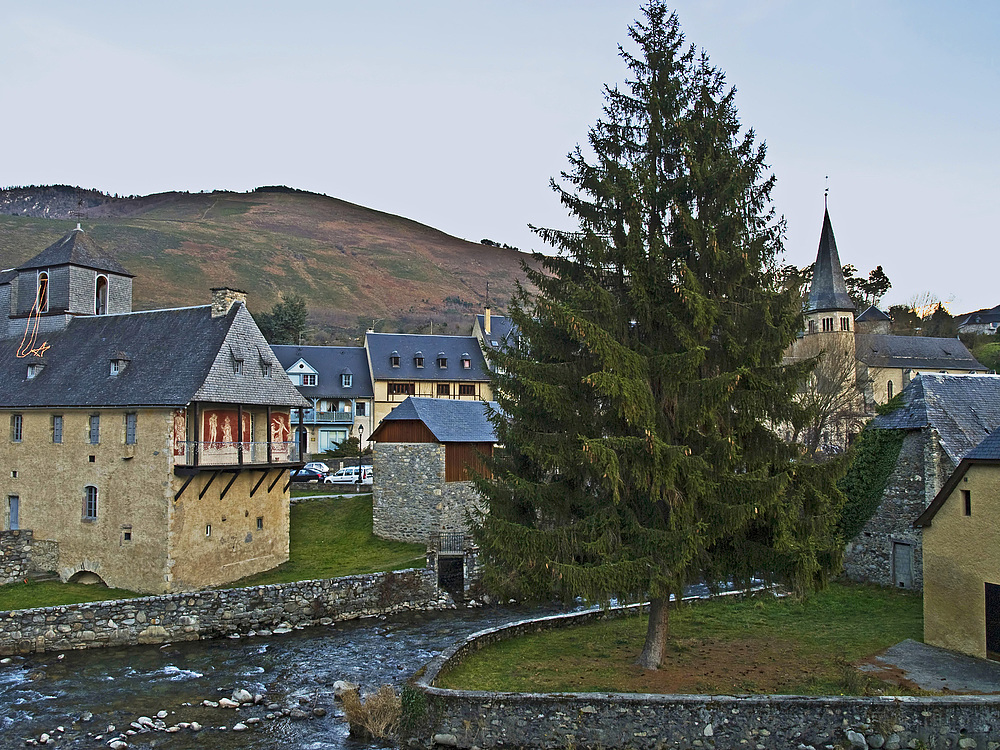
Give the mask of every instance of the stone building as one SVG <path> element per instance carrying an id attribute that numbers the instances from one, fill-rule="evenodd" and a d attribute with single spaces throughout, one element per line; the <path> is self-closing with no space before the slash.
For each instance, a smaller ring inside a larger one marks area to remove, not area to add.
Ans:
<path id="1" fill-rule="evenodd" d="M 374 423 L 377 427 L 387 414 L 410 396 L 469 401 L 489 401 L 492 397 L 489 371 L 476 337 L 380 333 L 369 331 L 364 338 L 374 393 Z"/>
<path id="2" fill-rule="evenodd" d="M 926 510 L 919 516 L 914 525 L 922 530 L 924 570 L 924 639 L 926 643 L 978 657 L 1000 660 L 1000 430 L 995 430 L 965 456 Z"/>
<path id="3" fill-rule="evenodd" d="M 348 438 L 372 434 L 374 426 L 373 390 L 365 349 L 361 347 L 273 345 L 272 349 L 284 369 L 301 394 L 311 402 L 311 406 L 303 412 L 301 422 L 306 433 L 305 448 L 307 453 L 316 454 L 335 449 Z"/>
<path id="4" fill-rule="evenodd" d="M 428 543 L 439 534 L 464 534 L 468 531 L 467 514 L 479 511 L 479 497 L 470 478 L 470 468 L 480 466 L 481 456 L 490 456 L 496 439 L 494 429 L 487 416 L 487 403 L 483 402 L 409 397 L 390 412 L 376 429 L 372 437 L 374 444 L 373 531 L 379 537 L 407 542 Z"/>
<path id="5" fill-rule="evenodd" d="M 288 556 L 288 469 L 302 465 L 291 432 L 290 409 L 308 405 L 285 375 L 236 290 L 216 289 L 210 306 L 131 312 L 131 277 L 78 228 L 0 281 L 0 318 L 7 335 L 0 343 L 0 421 L 9 426 L 8 438 L 0 441 L 0 518 L 5 529 L 32 529 L 34 540 L 58 545 L 54 566 L 62 580 L 88 580 L 147 593 L 182 591 L 225 583 L 281 564 Z"/>
<path id="6" fill-rule="evenodd" d="M 902 393 L 902 406 L 893 412 L 875 417 L 867 429 L 904 431 L 902 446 L 878 507 L 857 536 L 847 544 L 844 556 L 844 571 L 850 579 L 895 587 L 921 589 L 923 585 L 923 555 L 920 529 L 913 526 L 914 521 L 925 511 L 962 459 L 991 432 L 1000 426 L 1000 375 L 961 376 L 924 373 L 909 383 Z"/>

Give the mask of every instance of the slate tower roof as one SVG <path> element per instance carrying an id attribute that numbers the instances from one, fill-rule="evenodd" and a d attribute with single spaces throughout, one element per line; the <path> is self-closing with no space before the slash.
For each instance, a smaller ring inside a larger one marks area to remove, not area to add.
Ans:
<path id="1" fill-rule="evenodd" d="M 825 210 L 823 224 L 817 256 L 814 267 L 812 282 L 810 287 L 809 312 L 832 311 L 855 311 L 855 306 L 847 291 L 833 230 L 828 211 Z"/>
<path id="2" fill-rule="evenodd" d="M 106 256 L 103 249 L 78 227 L 44 250 L 39 254 L 18 267 L 18 271 L 69 265 L 74 265 L 97 270 L 110 272 L 129 277 L 134 277 L 126 269 L 113 259 Z"/>

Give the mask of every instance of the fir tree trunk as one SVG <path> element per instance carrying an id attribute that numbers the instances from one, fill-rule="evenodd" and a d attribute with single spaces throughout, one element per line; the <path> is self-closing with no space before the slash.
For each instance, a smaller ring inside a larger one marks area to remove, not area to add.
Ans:
<path id="1" fill-rule="evenodd" d="M 646 637 L 643 649 L 636 662 L 638 666 L 647 669 L 658 669 L 662 661 L 668 635 L 669 615 L 669 599 L 665 597 L 651 599 L 650 604 L 649 619 Z"/>

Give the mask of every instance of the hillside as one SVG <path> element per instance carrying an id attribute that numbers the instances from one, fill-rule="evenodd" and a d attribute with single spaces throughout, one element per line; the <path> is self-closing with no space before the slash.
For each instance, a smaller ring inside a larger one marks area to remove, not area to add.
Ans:
<path id="1" fill-rule="evenodd" d="M 261 188 L 249 193 L 167 193 L 136 197 L 120 197 L 64 186 L 0 189 L 0 268 L 16 267 L 58 239 L 78 223 L 112 256 L 134 274 L 134 306 L 136 310 L 208 303 L 210 287 L 228 285 L 247 291 L 250 312 L 268 311 L 282 294 L 300 294 L 308 301 L 308 343 L 355 343 L 375 319 L 377 330 L 426 332 L 432 320 L 437 333 L 469 333 L 473 315 L 482 309 L 488 280 L 494 310 L 503 311 L 517 281 L 525 279 L 519 264 L 529 257 L 515 250 L 467 242 L 417 222 L 325 196 L 280 187 Z"/>

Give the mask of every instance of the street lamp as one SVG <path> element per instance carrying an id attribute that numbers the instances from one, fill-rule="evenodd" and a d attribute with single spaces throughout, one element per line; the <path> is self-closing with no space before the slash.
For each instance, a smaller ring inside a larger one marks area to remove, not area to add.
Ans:
<path id="1" fill-rule="evenodd" d="M 364 425 L 359 423 L 358 428 L 359 450 L 357 484 L 357 488 L 359 491 L 362 483 L 362 461 L 363 439 Z"/>

